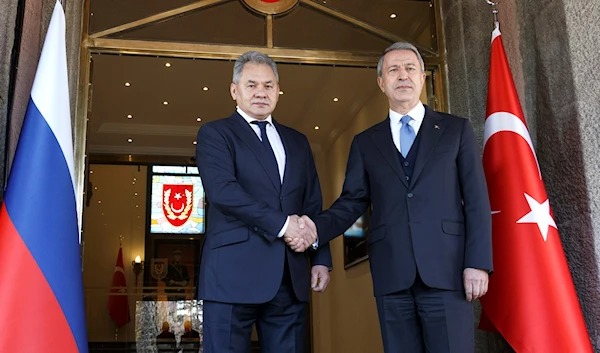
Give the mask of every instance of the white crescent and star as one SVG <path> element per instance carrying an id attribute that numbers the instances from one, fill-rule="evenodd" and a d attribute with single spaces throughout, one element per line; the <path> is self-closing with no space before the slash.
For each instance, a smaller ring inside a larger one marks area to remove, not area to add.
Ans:
<path id="1" fill-rule="evenodd" d="M 526 126 L 521 119 L 513 114 L 506 112 L 497 112 L 492 114 L 486 119 L 484 133 L 484 148 L 490 138 L 494 135 L 501 132 L 512 132 L 522 137 L 529 146 L 536 162 L 539 177 L 541 181 L 541 172 L 537 158 L 530 135 Z M 546 241 L 550 226 L 557 228 L 556 224 L 550 212 L 549 200 L 546 198 L 545 202 L 540 203 L 526 193 L 523 194 L 530 208 L 530 212 L 525 215 L 515 223 L 533 223 L 537 224 L 544 241 Z M 491 211 L 492 215 L 500 213 L 502 211 Z"/>

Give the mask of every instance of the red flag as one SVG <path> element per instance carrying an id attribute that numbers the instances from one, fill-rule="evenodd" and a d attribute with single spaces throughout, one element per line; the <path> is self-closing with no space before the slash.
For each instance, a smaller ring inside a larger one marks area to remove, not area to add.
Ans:
<path id="1" fill-rule="evenodd" d="M 558 231 L 550 206 L 533 146 L 519 101 L 498 28 L 493 32 L 485 129 L 483 161 L 492 210 L 493 228 L 494 273 L 490 278 L 489 291 L 481 300 L 484 314 L 516 352 L 573 353 L 593 352 Z"/>
<path id="2" fill-rule="evenodd" d="M 130 322 L 130 317 L 126 282 L 124 271 L 124 265 L 122 252 L 122 248 L 119 249 L 118 255 L 113 275 L 111 293 L 117 293 L 110 295 L 108 304 L 109 314 L 118 327 L 121 327 Z"/>

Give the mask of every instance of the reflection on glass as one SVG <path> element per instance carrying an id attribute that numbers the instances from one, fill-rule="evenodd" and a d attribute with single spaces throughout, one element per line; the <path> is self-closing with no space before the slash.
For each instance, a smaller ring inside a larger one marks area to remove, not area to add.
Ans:
<path id="1" fill-rule="evenodd" d="M 202 325 L 203 321 L 202 310 L 202 301 L 191 300 L 179 301 L 138 301 L 136 305 L 135 318 L 136 352 L 154 352 L 183 350 L 183 352 L 202 352 Z"/>

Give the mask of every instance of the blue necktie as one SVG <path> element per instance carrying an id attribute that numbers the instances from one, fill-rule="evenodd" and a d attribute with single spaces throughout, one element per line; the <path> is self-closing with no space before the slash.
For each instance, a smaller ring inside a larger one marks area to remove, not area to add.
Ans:
<path id="1" fill-rule="evenodd" d="M 413 119 L 408 115 L 406 115 L 401 118 L 402 125 L 400 129 L 400 141 L 401 153 L 405 159 L 406 158 L 415 139 L 415 132 L 412 126 L 409 125 L 409 122 Z"/>
<path id="2" fill-rule="evenodd" d="M 272 166 L 274 166 L 276 173 L 280 181 L 280 176 L 278 164 L 277 160 L 271 145 L 269 141 L 266 129 L 268 123 L 270 122 L 264 121 L 252 121 L 251 123 L 259 126 L 261 134 L 261 138 L 262 144 L 265 149 L 271 160 Z"/>

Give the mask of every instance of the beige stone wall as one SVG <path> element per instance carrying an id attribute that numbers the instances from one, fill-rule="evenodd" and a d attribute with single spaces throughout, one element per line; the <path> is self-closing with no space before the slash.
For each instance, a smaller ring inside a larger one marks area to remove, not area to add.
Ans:
<path id="1" fill-rule="evenodd" d="M 135 341 L 135 301 L 142 299 L 135 285 L 135 277 L 132 266 L 132 262 L 138 254 L 144 261 L 147 179 L 147 168 L 127 165 L 91 165 L 92 197 L 89 206 L 85 208 L 84 215 L 83 277 L 88 337 L 89 342 L 115 342 L 115 333 L 117 341 Z M 114 323 L 108 313 L 108 298 L 119 247 L 120 236 L 124 236 L 122 243 L 124 266 L 129 296 L 131 322 L 117 331 Z M 143 284 L 143 272 L 139 277 L 138 287 Z"/>

